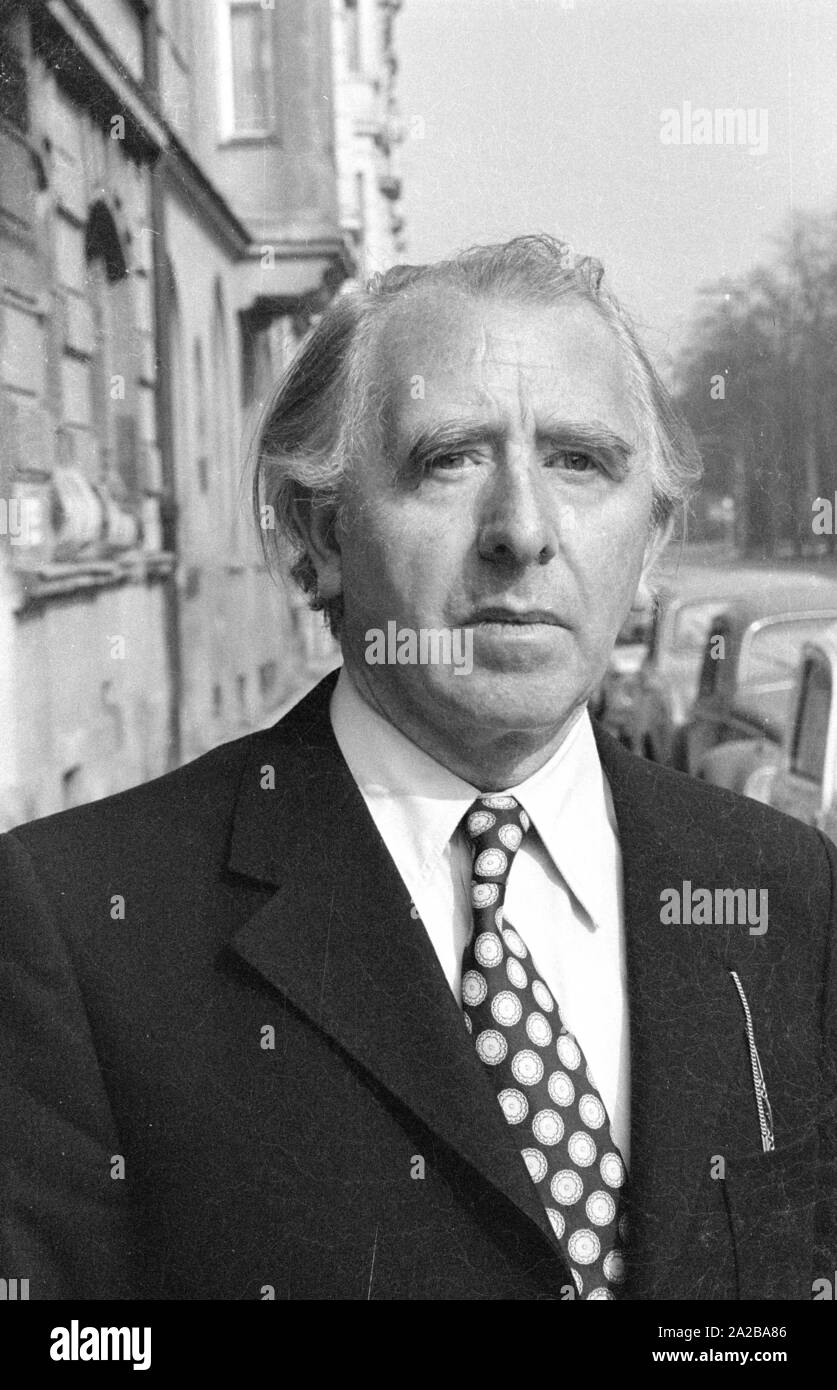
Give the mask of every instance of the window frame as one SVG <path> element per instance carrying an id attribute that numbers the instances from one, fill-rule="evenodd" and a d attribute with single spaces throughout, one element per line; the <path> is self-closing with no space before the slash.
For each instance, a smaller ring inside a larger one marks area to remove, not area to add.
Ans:
<path id="1" fill-rule="evenodd" d="M 263 7 L 259 0 L 215 0 L 218 17 L 219 116 L 219 144 L 226 145 L 279 142 L 279 107 L 277 87 L 278 56 L 274 23 L 269 25 L 271 61 L 269 77 L 269 113 L 266 126 L 237 129 L 233 53 L 233 10 L 252 10 L 267 16 L 275 16 L 275 9 Z"/>

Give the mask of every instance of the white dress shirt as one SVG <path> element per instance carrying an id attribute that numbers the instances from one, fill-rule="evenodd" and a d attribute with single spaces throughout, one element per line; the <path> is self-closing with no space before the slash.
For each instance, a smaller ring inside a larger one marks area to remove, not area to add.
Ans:
<path id="1" fill-rule="evenodd" d="M 520 784 L 503 790 L 515 795 L 533 823 L 514 859 L 507 884 L 504 915 L 523 937 L 541 976 L 557 1000 L 563 1022 L 581 1046 L 611 1121 L 613 1136 L 627 1165 L 629 1161 L 629 1036 L 625 971 L 621 857 L 611 793 L 600 763 L 588 714 L 585 708 L 547 764 Z M 426 929 L 449 985 L 459 1004 L 462 954 L 472 931 L 470 892 L 472 855 L 460 821 L 481 792 L 428 755 L 367 704 L 343 667 L 332 696 L 330 714 L 337 743 L 417 910 L 416 930 Z"/>

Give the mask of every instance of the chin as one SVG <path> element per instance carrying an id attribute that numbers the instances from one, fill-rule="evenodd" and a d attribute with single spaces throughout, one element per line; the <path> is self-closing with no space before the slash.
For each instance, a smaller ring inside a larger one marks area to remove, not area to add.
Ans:
<path id="1" fill-rule="evenodd" d="M 441 704 L 474 722 L 490 723 L 496 729 L 523 730 L 554 729 L 586 698 L 573 683 L 567 683 L 566 672 L 501 671 L 477 666 L 469 675 L 452 675 L 426 683 L 424 699 L 433 701 L 437 708 Z"/>

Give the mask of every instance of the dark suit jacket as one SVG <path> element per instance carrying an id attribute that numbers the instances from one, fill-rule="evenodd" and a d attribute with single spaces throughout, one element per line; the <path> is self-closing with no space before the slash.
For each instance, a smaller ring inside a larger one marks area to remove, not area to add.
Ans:
<path id="1" fill-rule="evenodd" d="M 1 839 L 2 1221 L 0 1276 L 30 1279 L 30 1298 L 277 1299 L 561 1299 L 570 1283 L 537 1195 L 421 924 L 335 743 L 328 718 L 331 676 L 272 729 L 220 747 L 180 770 L 123 794 L 29 824 Z M 622 843 L 632 1046 L 632 1213 L 628 1297 L 648 1299 L 810 1298 L 812 1280 L 837 1268 L 834 1222 L 835 851 L 821 836 L 757 804 L 637 760 L 598 732 L 600 755 L 612 788 Z M 660 893 L 686 880 L 695 886 L 768 888 L 769 930 L 660 924 Z M 744 1014 L 730 969 L 744 985 L 773 1112 L 776 1152 L 762 1152 Z"/>

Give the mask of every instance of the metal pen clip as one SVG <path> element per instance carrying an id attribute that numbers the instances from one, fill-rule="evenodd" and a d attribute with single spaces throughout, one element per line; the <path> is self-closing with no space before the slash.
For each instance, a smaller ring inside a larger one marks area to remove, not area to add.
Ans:
<path id="1" fill-rule="evenodd" d="M 743 1007 L 746 1029 L 762 1143 L 763 1152 L 772 1152 L 775 1148 L 772 1113 L 760 1060 L 755 1042 L 751 1011 L 737 971 L 730 971 Z"/>

